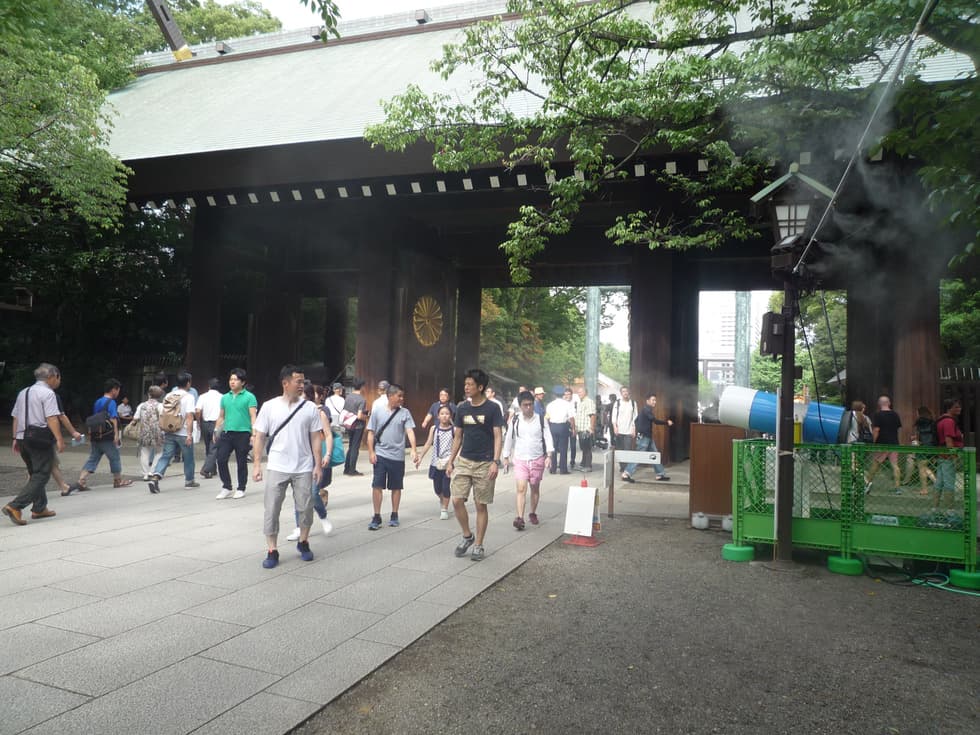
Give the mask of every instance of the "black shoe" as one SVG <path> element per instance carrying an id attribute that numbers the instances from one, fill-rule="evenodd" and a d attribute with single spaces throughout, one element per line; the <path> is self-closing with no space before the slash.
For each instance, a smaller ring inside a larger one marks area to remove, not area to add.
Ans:
<path id="1" fill-rule="evenodd" d="M 156 480 L 151 480 L 148 482 L 149 492 L 152 494 L 156 494 L 160 492 L 159 486 L 159 482 Z"/>
<path id="2" fill-rule="evenodd" d="M 353 471 L 351 474 L 354 476 L 363 476 L 364 474 L 364 473 L 357 471 Z"/>
<path id="3" fill-rule="evenodd" d="M 567 470 L 560 471 L 559 475 L 568 475 L 572 473 L 568 470 Z"/>

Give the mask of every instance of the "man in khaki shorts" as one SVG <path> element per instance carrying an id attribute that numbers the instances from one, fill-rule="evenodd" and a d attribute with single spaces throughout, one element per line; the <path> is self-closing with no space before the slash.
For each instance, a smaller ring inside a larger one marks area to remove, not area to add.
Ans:
<path id="1" fill-rule="evenodd" d="M 455 514 L 464 535 L 454 552 L 456 557 L 463 557 L 472 544 L 471 560 L 479 561 L 485 557 L 484 539 L 488 523 L 488 505 L 493 502 L 495 482 L 501 462 L 503 416 L 498 404 L 485 398 L 485 390 L 489 380 L 487 374 L 479 369 L 471 369 L 465 373 L 464 392 L 469 401 L 461 402 L 457 408 L 454 423 L 461 430 L 456 432 L 446 471 L 451 478 L 451 494 Z M 466 504 L 472 490 L 476 510 L 476 534 L 471 532 Z"/>

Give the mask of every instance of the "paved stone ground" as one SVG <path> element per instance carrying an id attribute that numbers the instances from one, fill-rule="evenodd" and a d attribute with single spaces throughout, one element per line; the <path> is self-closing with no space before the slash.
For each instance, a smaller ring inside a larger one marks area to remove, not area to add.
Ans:
<path id="1" fill-rule="evenodd" d="M 519 535 L 513 528 L 513 479 L 501 479 L 487 539 L 487 559 L 477 564 L 451 554 L 460 534 L 455 521 L 438 521 L 438 506 L 425 472 L 408 472 L 401 511 L 402 527 L 373 533 L 365 530 L 370 514 L 370 480 L 339 477 L 331 488 L 330 513 L 334 533 L 310 537 L 316 561 L 300 562 L 292 544 L 282 543 L 282 561 L 276 570 L 263 570 L 262 496 L 253 489 L 244 499 L 216 501 L 217 480 L 203 481 L 200 489 L 185 491 L 179 469 L 161 482 L 162 494 L 149 495 L 144 484 L 113 490 L 105 464 L 90 480 L 91 491 L 61 498 L 49 483 L 50 505 L 59 515 L 21 527 L 0 521 L 0 733 L 235 733 L 278 735 L 290 730 L 561 535 L 566 487 L 578 477 L 547 476 L 540 510 L 542 525 Z M 0 493 L 9 497 L 24 480 L 23 467 L 6 440 L 0 449 Z M 651 491 L 646 501 L 665 497 L 666 512 L 687 513 L 686 486 Z M 67 480 L 75 479 L 88 451 L 80 446 L 60 455 Z M 642 505 L 644 492 L 639 482 L 621 495 L 623 504 Z M 124 468 L 133 477 L 136 451 L 129 445 L 123 450 Z M 283 536 L 292 528 L 292 505 L 287 498 L 282 519 Z"/>
<path id="2" fill-rule="evenodd" d="M 972 733 L 980 730 L 977 598 L 829 575 L 817 561 L 792 574 L 720 561 L 721 532 L 692 532 L 684 522 L 649 518 L 687 515 L 686 467 L 670 467 L 674 482 L 617 486 L 617 518 L 604 518 L 604 544 L 593 550 L 553 544 L 560 535 L 568 477 L 546 477 L 541 526 L 518 534 L 512 528 L 512 478 L 502 479 L 488 537 L 488 559 L 478 565 L 451 557 L 458 532 L 454 523 L 434 520 L 435 501 L 424 473 L 408 474 L 400 528 L 368 533 L 368 482 L 341 477 L 332 488 L 330 508 L 335 533 L 310 539 L 318 560 L 304 565 L 285 543 L 282 565 L 262 571 L 261 496 L 215 502 L 216 481 L 186 492 L 179 477 L 164 480 L 162 495 L 150 496 L 142 485 L 115 491 L 105 470 L 93 477 L 93 492 L 51 500 L 59 517 L 20 528 L 0 523 L 0 733 L 284 733 L 305 722 L 297 732 L 624 732 Z M 6 441 L 0 452 L 0 494 L 8 494 L 24 476 Z M 88 451 L 77 447 L 61 456 L 69 479 L 75 476 Z M 132 448 L 125 449 L 125 468 L 135 468 Z"/>
<path id="3" fill-rule="evenodd" d="M 761 563 L 741 564 L 720 561 L 723 533 L 691 531 L 683 521 L 618 516 L 603 523 L 605 543 L 594 549 L 569 547 L 557 541 L 487 590 L 296 730 L 301 735 L 389 733 L 773 733 L 882 735 L 978 733 L 980 724 L 980 598 L 829 574 L 818 559 L 805 557 L 797 572 L 773 571 Z"/>

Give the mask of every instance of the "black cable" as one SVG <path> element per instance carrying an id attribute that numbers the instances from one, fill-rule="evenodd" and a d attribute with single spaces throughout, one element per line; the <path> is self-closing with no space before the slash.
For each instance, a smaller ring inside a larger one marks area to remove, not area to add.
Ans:
<path id="1" fill-rule="evenodd" d="M 916 25 L 901 49 L 901 58 L 874 108 L 836 187 L 796 264 L 792 270 L 792 274 L 798 274 L 831 211 L 836 205 L 848 177 L 854 166 L 873 125 L 897 81 L 899 76 L 904 69 L 913 46 L 938 4 L 938 0 L 927 0 Z"/>
<path id="2" fill-rule="evenodd" d="M 815 366 L 809 341 L 806 332 L 806 327 L 804 322 L 798 294 L 794 290 L 794 296 L 795 300 L 794 307 L 799 315 L 800 325 L 804 340 L 805 347 L 810 361 L 813 378 L 818 417 L 818 421 L 826 444 L 830 444 L 833 442 L 828 441 L 822 417 L 819 389 L 817 385 Z M 817 464 L 825 494 L 826 500 L 829 508 L 832 512 L 836 512 L 830 495 L 828 483 L 824 472 L 823 463 L 819 462 Z"/>

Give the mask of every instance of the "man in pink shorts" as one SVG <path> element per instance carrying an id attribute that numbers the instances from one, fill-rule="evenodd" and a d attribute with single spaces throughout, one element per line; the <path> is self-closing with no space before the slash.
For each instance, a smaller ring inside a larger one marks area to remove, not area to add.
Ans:
<path id="1" fill-rule="evenodd" d="M 526 390 L 518 395 L 519 412 L 514 417 L 507 433 L 502 454 L 505 469 L 513 460 L 516 485 L 516 505 L 517 515 L 513 523 L 516 530 L 521 531 L 525 528 L 524 514 L 527 488 L 531 487 L 531 511 L 529 515 L 530 522 L 535 526 L 539 522 L 536 512 L 540 496 L 540 487 L 548 457 L 554 450 L 550 428 L 543 414 L 537 414 L 534 410 L 534 396 Z"/>

